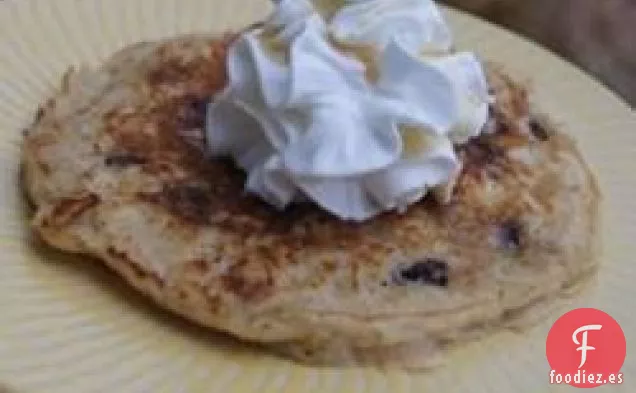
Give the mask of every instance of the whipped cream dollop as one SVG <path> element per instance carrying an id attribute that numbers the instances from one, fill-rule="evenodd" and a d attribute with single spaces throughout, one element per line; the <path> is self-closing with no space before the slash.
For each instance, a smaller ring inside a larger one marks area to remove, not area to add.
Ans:
<path id="1" fill-rule="evenodd" d="M 449 181 L 461 165 L 452 146 L 479 134 L 487 119 L 490 98 L 482 66 L 472 53 L 451 53 L 452 36 L 432 0 L 347 0 L 329 17 L 308 0 L 281 0 L 265 26 L 244 33 L 230 47 L 228 57 L 229 84 L 212 101 L 208 109 L 206 130 L 210 155 L 214 157 L 230 156 L 247 174 L 245 189 L 280 209 L 298 201 L 309 200 L 344 220 L 366 220 L 384 211 L 402 211 L 425 196 L 428 191 Z"/>

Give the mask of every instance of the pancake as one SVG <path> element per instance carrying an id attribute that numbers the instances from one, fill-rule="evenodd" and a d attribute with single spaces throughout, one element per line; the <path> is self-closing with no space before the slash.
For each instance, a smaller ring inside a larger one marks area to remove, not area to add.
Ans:
<path id="1" fill-rule="evenodd" d="M 125 47 L 97 68 L 69 69 L 56 93 L 38 111 L 24 141 L 23 174 L 27 195 L 36 207 L 32 222 L 33 230 L 51 247 L 100 259 L 130 285 L 161 306 L 196 323 L 266 347 L 302 362 L 344 366 L 358 364 L 411 368 L 427 367 L 450 346 L 503 328 L 513 328 L 527 317 L 542 311 L 593 275 L 598 266 L 599 189 L 574 140 L 530 106 L 527 90 L 494 64 L 488 64 L 488 80 L 496 99 L 491 108 L 491 119 L 481 135 L 456 148 L 463 165 L 453 182 L 410 207 L 404 214 L 386 213 L 363 223 L 344 222 L 308 202 L 278 211 L 243 190 L 245 175 L 229 161 L 207 157 L 204 128 L 206 102 L 226 84 L 226 52 L 235 35 L 222 36 L 184 36 Z"/>

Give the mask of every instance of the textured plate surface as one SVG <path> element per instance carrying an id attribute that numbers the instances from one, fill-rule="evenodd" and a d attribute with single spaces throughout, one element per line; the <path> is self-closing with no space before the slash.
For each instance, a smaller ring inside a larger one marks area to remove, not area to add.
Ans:
<path id="1" fill-rule="evenodd" d="M 454 353 L 448 367 L 423 375 L 356 369 L 308 368 L 243 347 L 161 312 L 130 290 L 106 270 L 91 261 L 42 250 L 31 243 L 17 180 L 21 130 L 68 66 L 81 63 L 93 64 L 128 43 L 196 31 L 218 31 L 241 27 L 267 14 L 270 4 L 265 0 L 6 0 L 0 3 L 0 254 L 0 383 L 15 392 L 352 392 L 551 392 L 571 391 L 568 387 L 548 385 L 548 368 L 544 348 L 547 331 L 559 314 L 552 315 L 526 335 L 503 333 Z M 636 316 L 632 302 L 636 297 L 636 197 L 636 114 L 610 92 L 572 66 L 524 40 L 471 17 L 449 10 L 447 14 L 461 48 L 475 49 L 482 57 L 503 63 L 513 75 L 532 81 L 534 100 L 580 142 L 583 153 L 598 174 L 604 197 L 605 265 L 595 288 L 561 311 L 580 306 L 597 307 L 611 314 L 623 326 L 628 344 L 624 386 L 605 386 L 598 391 L 634 391 L 636 384 Z"/>

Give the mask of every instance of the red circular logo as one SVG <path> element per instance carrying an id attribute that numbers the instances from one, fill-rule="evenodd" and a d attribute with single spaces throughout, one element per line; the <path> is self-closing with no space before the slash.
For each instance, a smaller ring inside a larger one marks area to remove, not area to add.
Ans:
<path id="1" fill-rule="evenodd" d="M 596 387 L 607 384 L 622 384 L 623 376 L 620 371 L 626 356 L 626 342 L 623 330 L 617 322 L 611 316 L 604 312 L 593 308 L 581 308 L 570 311 L 559 318 L 549 331 L 546 344 L 546 355 L 551 368 L 549 379 L 551 384 L 567 384 L 575 387 L 586 388 Z"/>

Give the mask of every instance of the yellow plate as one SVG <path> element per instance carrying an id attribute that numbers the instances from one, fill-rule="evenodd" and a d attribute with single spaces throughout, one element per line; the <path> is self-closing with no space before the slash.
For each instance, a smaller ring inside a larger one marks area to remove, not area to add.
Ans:
<path id="1" fill-rule="evenodd" d="M 570 391 L 565 386 L 550 386 L 544 348 L 547 331 L 558 315 L 552 315 L 530 333 L 519 335 L 504 333 L 456 352 L 448 367 L 423 375 L 357 369 L 347 370 L 305 367 L 233 344 L 160 311 L 121 284 L 119 280 L 97 264 L 35 248 L 30 241 L 21 198 L 16 185 L 22 128 L 29 122 L 36 106 L 44 99 L 67 66 L 82 62 L 95 63 L 127 43 L 195 31 L 218 31 L 241 27 L 266 15 L 270 4 L 263 0 L 8 0 L 0 3 L 0 321 L 0 380 L 10 391 L 23 392 L 328 392 L 519 392 Z M 622 326 L 628 339 L 627 359 L 623 368 L 625 383 L 620 387 L 605 386 L 598 391 L 634 391 L 636 384 L 635 338 L 636 318 L 632 301 L 636 298 L 636 164 L 636 117 L 631 109 L 601 85 L 567 63 L 532 44 L 488 24 L 450 9 L 446 11 L 461 48 L 474 49 L 484 57 L 504 64 L 517 77 L 533 80 L 533 99 L 579 140 L 584 154 L 598 174 L 604 194 L 605 265 L 595 290 L 566 307 L 593 306 L 610 313 Z"/>

